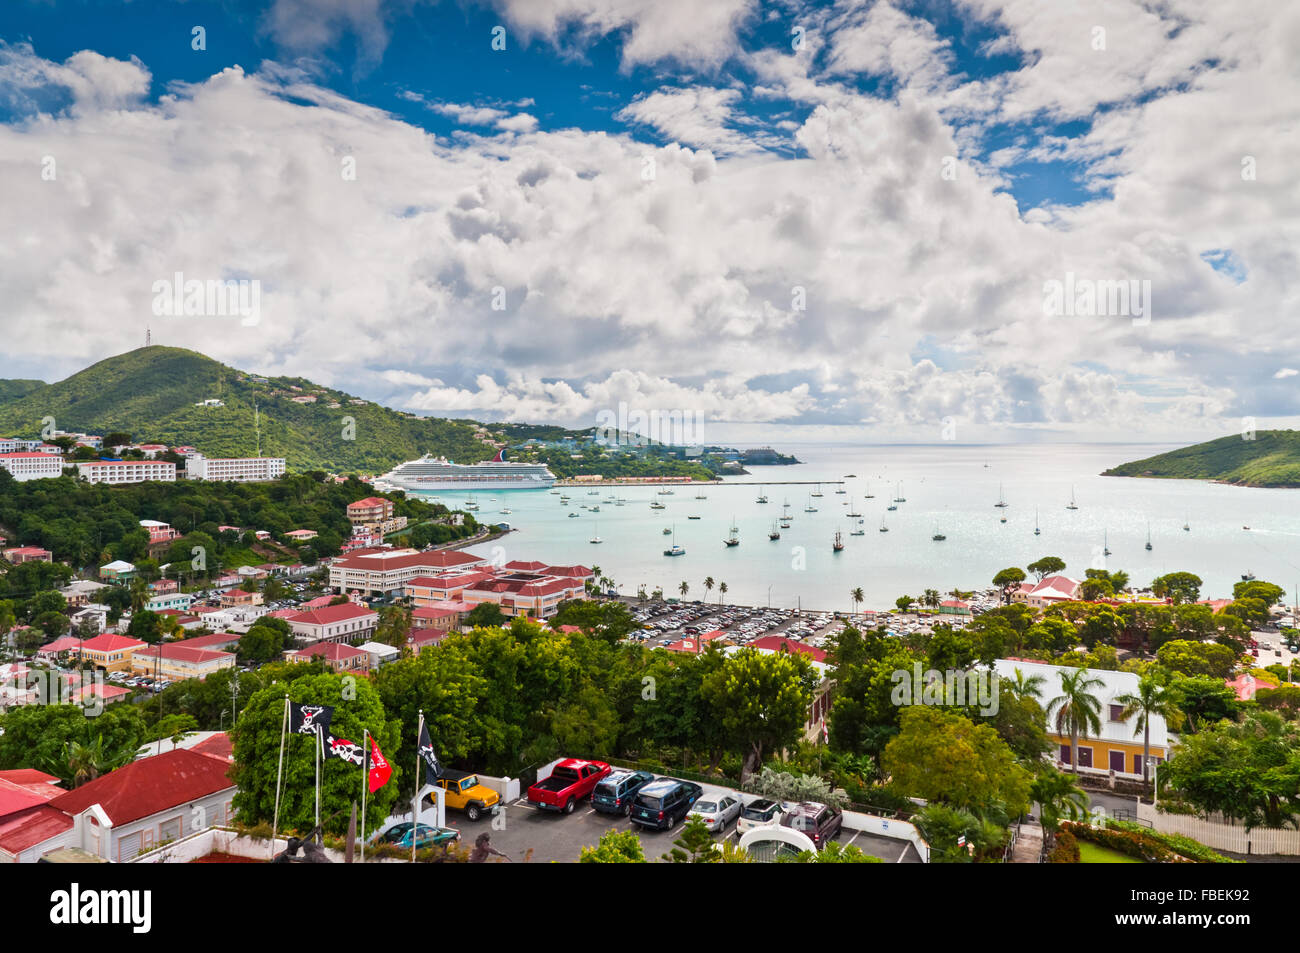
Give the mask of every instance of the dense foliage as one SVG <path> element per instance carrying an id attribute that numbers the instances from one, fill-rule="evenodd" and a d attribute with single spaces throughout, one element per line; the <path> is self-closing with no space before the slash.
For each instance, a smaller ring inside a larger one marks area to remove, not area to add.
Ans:
<path id="1" fill-rule="evenodd" d="M 1291 430 L 1265 430 L 1255 432 L 1252 439 L 1244 439 L 1242 435 L 1229 436 L 1121 465 L 1104 471 L 1103 475 L 1118 476 L 1213 480 L 1251 486 L 1290 487 L 1300 486 L 1300 432 Z"/>

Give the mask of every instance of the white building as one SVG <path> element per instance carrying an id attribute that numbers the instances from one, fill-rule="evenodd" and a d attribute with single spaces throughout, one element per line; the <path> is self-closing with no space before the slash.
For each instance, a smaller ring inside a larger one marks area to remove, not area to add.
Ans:
<path id="1" fill-rule="evenodd" d="M 176 478 L 176 467 L 174 463 L 149 460 L 139 461 L 124 461 L 93 461 L 77 462 L 77 466 L 81 477 L 92 483 L 125 484 L 152 481 L 174 482 Z"/>
<path id="2" fill-rule="evenodd" d="M 59 477 L 62 473 L 64 460 L 59 456 L 34 451 L 0 452 L 0 469 L 6 470 L 18 481 Z"/>
<path id="3" fill-rule="evenodd" d="M 187 456 L 185 471 L 187 478 L 210 481 L 254 482 L 275 480 L 284 475 L 286 464 L 285 458 L 260 457 L 248 458 L 208 458 L 201 454 L 195 453 Z"/>
<path id="4" fill-rule="evenodd" d="M 306 645 L 318 642 L 344 642 L 349 644 L 370 639 L 375 633 L 379 618 L 378 613 L 350 602 L 297 613 L 286 618 L 295 639 L 301 644 Z"/>

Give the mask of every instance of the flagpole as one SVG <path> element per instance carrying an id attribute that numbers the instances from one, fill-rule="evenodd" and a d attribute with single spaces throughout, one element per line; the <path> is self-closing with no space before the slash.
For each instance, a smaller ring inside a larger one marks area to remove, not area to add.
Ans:
<path id="1" fill-rule="evenodd" d="M 420 791 L 422 787 L 421 780 L 421 766 L 420 739 L 423 733 L 424 724 L 423 711 L 419 709 L 416 749 L 417 755 L 417 761 L 414 782 L 416 788 L 415 797 L 412 807 L 413 817 L 412 828 L 414 832 L 412 841 L 411 862 L 415 864 L 416 854 L 416 845 L 418 841 L 418 810 L 421 802 Z"/>
<path id="2" fill-rule="evenodd" d="M 363 783 L 362 798 L 360 853 L 360 863 L 364 863 L 366 798 L 368 791 L 368 780 L 370 755 L 368 729 L 363 729 L 363 766 L 362 779 Z M 415 831 L 413 827 L 413 837 Z"/>
<path id="3" fill-rule="evenodd" d="M 320 780 L 321 758 L 323 743 L 320 726 L 316 726 L 315 734 L 317 742 L 314 746 L 315 750 L 315 770 L 316 774 L 315 787 L 315 828 L 320 828 Z M 323 844 L 323 832 L 319 832 L 318 837 L 318 842 Z"/>
<path id="4" fill-rule="evenodd" d="M 289 713 L 289 697 L 286 692 L 284 699 L 284 711 L 282 721 L 282 732 L 280 745 L 279 760 L 277 771 L 277 780 L 273 827 L 273 835 L 271 841 L 271 848 L 272 858 L 275 854 L 275 843 L 278 830 L 278 818 L 285 742 Z"/>

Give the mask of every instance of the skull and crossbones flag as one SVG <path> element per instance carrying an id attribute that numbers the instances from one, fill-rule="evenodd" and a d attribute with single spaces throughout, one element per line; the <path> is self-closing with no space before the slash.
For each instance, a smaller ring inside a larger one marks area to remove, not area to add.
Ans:
<path id="1" fill-rule="evenodd" d="M 361 766 L 364 760 L 362 746 L 347 740 L 328 735 L 325 739 L 325 753 L 327 757 L 334 757 Z"/>
<path id="2" fill-rule="evenodd" d="M 421 724 L 418 742 L 418 754 L 425 764 L 425 784 L 432 784 L 443 775 L 443 768 L 438 759 L 433 747 L 426 723 L 421 718 Z"/>
<path id="3" fill-rule="evenodd" d="M 319 730 L 327 734 L 332 718 L 334 708 L 330 706 L 307 704 L 290 703 L 290 733 L 313 734 Z"/>

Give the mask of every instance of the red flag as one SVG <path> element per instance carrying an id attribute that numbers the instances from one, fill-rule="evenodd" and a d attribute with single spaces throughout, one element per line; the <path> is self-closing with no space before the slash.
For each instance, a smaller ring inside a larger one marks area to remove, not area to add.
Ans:
<path id="1" fill-rule="evenodd" d="M 373 737 L 370 739 L 371 745 L 371 755 L 369 761 L 369 772 L 368 783 L 370 792 L 374 793 L 388 782 L 392 774 L 392 768 L 383 755 Z"/>

